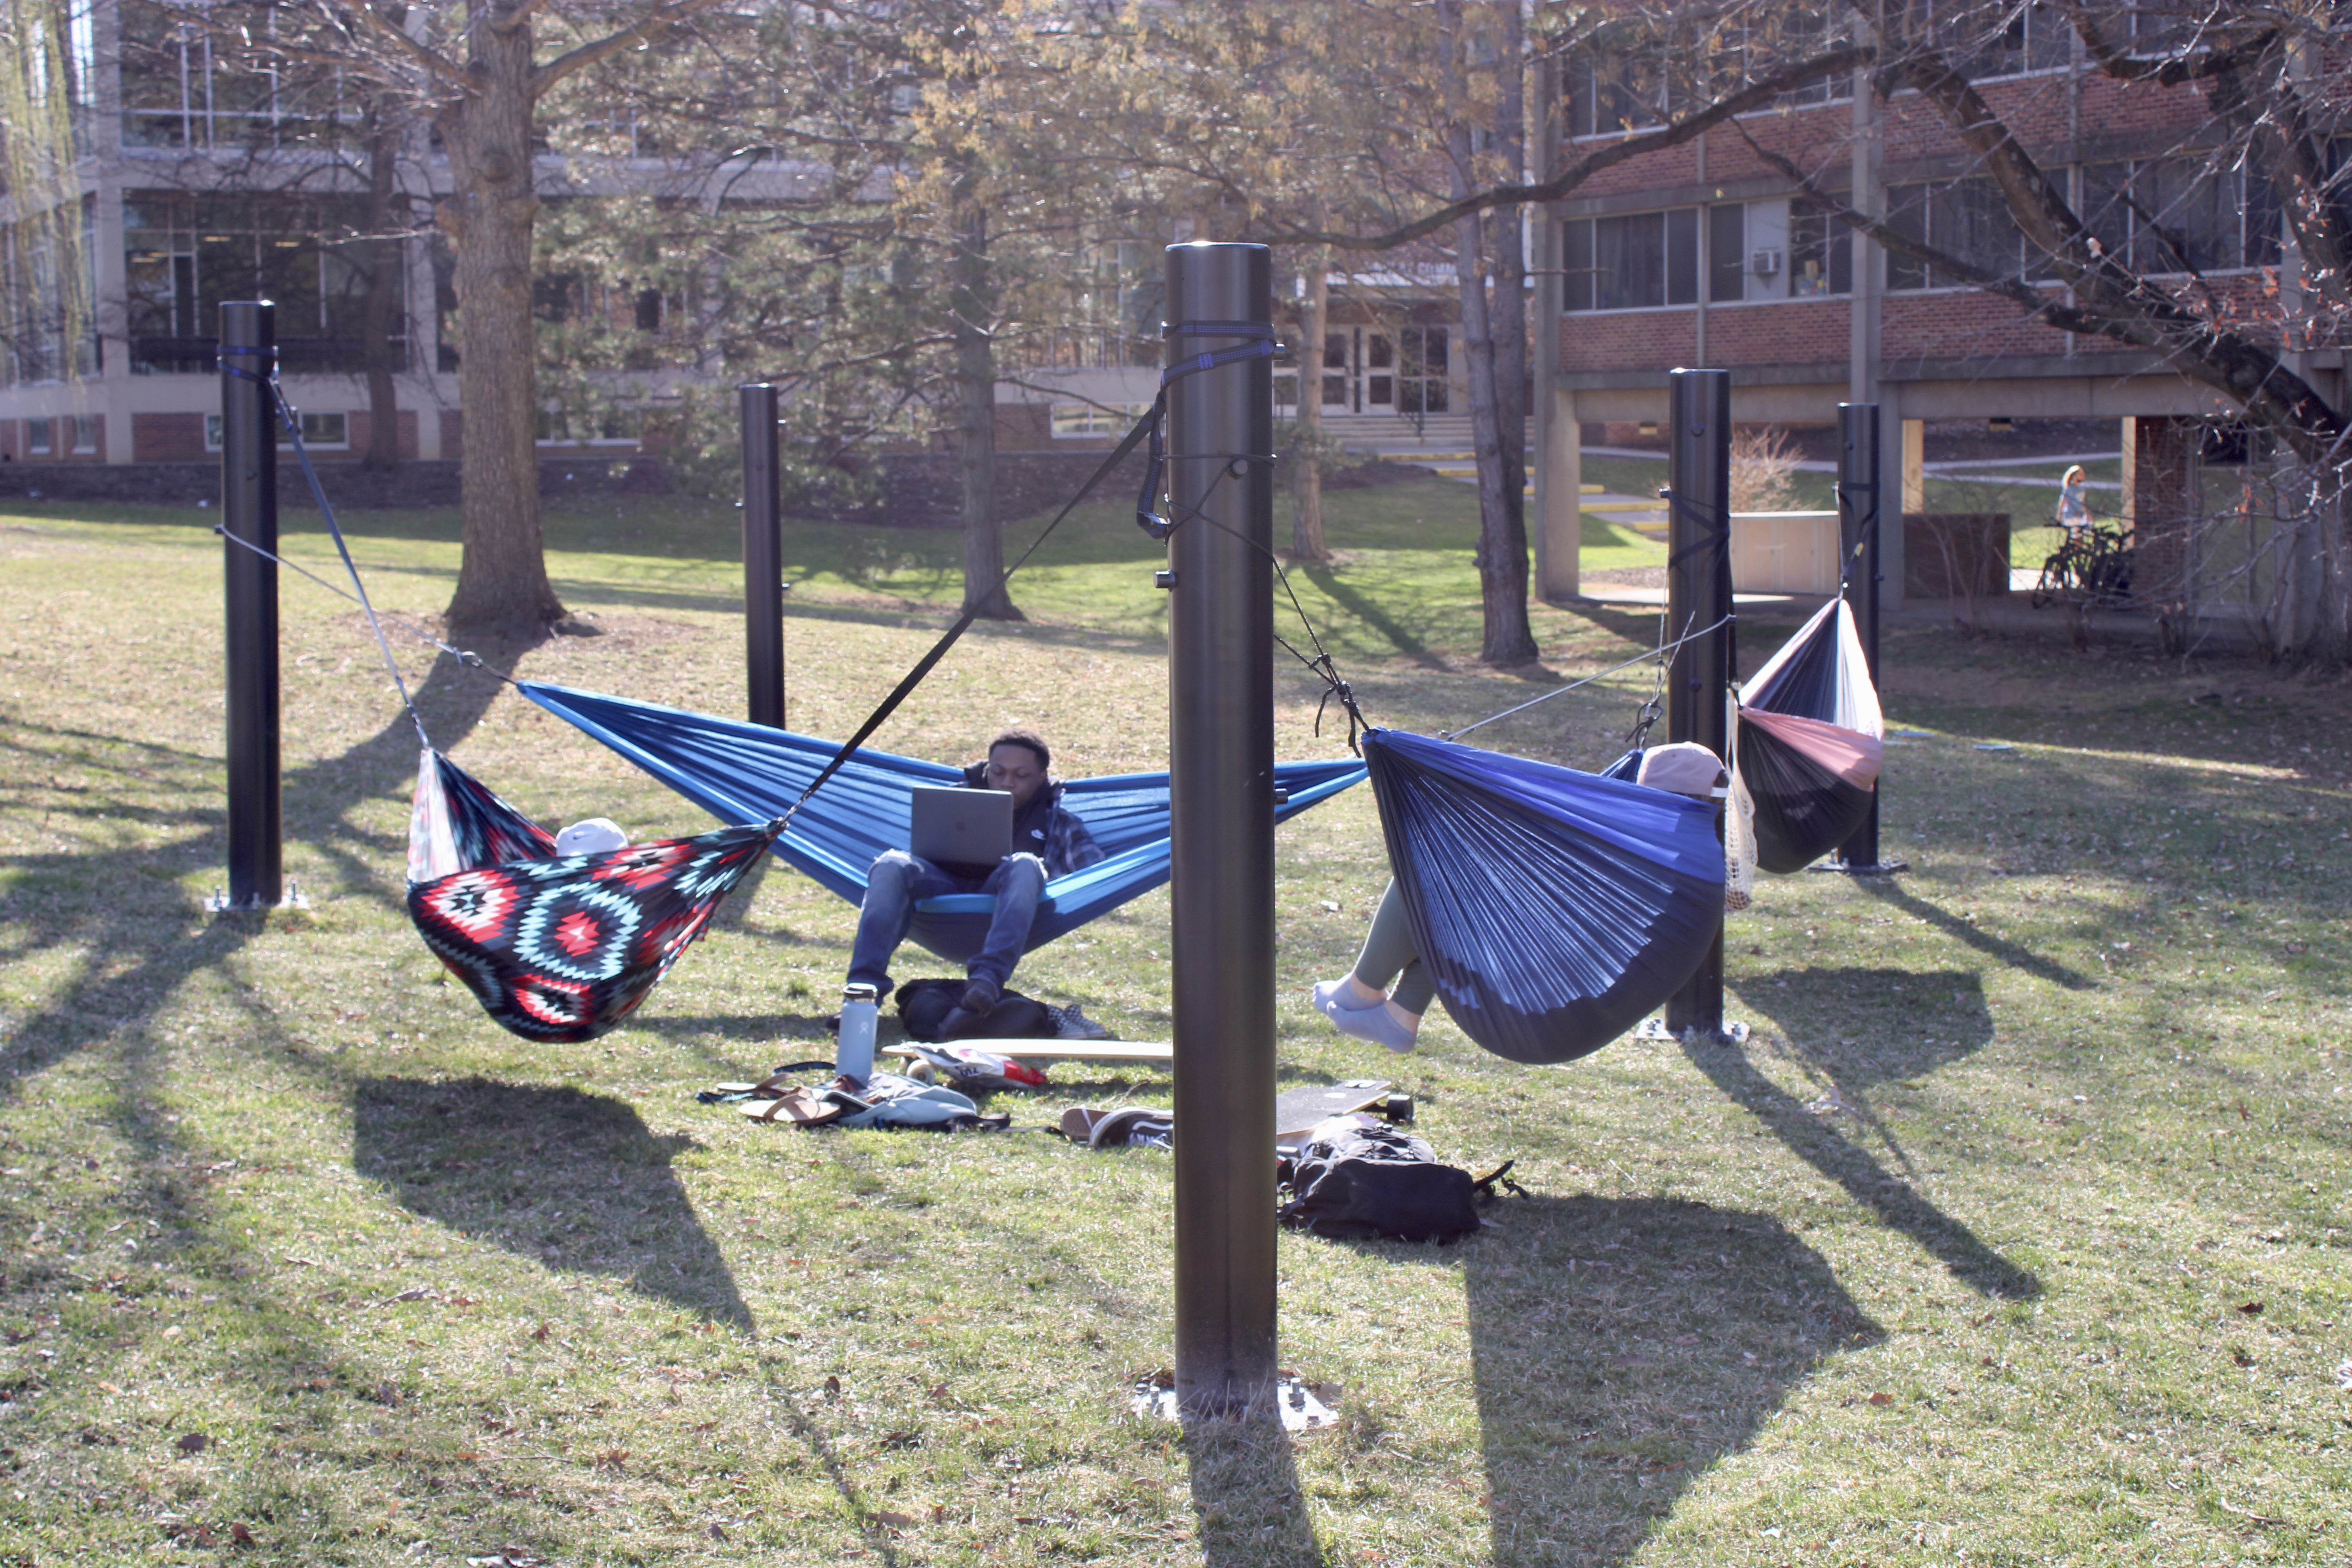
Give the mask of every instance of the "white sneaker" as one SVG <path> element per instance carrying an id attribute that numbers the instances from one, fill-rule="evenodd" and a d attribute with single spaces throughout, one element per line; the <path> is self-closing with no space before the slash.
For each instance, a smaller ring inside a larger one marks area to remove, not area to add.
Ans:
<path id="1" fill-rule="evenodd" d="M 1339 978 L 1315 983 L 1310 993 L 1312 1002 L 1318 1011 L 1328 1013 L 1334 1006 L 1347 1008 L 1349 1005 L 1340 999 L 1346 993 L 1352 975 L 1344 975 Z M 1364 1005 L 1379 1005 L 1377 1002 Z"/>
<path id="2" fill-rule="evenodd" d="M 1055 1007 L 1055 1037 L 1060 1039 L 1087 1040 L 1103 1040 L 1110 1037 L 1108 1029 L 1098 1022 L 1085 1017 L 1077 1005 Z"/>
<path id="3" fill-rule="evenodd" d="M 1320 984 L 1314 992 L 1316 1005 L 1342 1034 L 1380 1045 L 1395 1053 L 1407 1053 L 1414 1048 L 1417 1034 L 1400 1021 L 1385 998 L 1364 1007 L 1349 1007 L 1339 1002 L 1336 990 L 1327 993 Z M 1335 988 L 1343 982 L 1330 982 Z"/>

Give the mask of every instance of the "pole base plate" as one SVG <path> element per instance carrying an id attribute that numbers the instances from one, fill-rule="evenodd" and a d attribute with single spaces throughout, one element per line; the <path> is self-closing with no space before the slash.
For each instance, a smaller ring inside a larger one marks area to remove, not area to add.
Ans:
<path id="1" fill-rule="evenodd" d="M 1286 1370 L 1271 1386 L 1272 1405 L 1286 1432 L 1299 1433 L 1326 1429 L 1337 1423 L 1340 1387 L 1335 1384 L 1308 1382 Z M 1172 1373 L 1164 1371 L 1137 1382 L 1130 1390 L 1130 1414 L 1139 1420 L 1159 1420 L 1190 1426 L 1203 1419 L 1243 1420 L 1264 1417 L 1265 1411 L 1256 1400 L 1226 1413 L 1208 1415 L 1183 1411 L 1179 1403 Z"/>
<path id="2" fill-rule="evenodd" d="M 1681 1043 L 1681 1037 L 1670 1031 L 1662 1016 L 1644 1019 L 1632 1033 L 1632 1037 L 1648 1042 Z M 1744 1045 L 1749 1037 L 1751 1027 L 1744 1021 L 1724 1020 L 1714 1037 L 1714 1044 Z"/>
<path id="3" fill-rule="evenodd" d="M 232 901 L 224 890 L 217 889 L 204 901 L 205 911 L 215 916 L 232 914 L 266 913 L 271 910 L 287 909 L 306 910 L 310 908 L 310 900 L 299 890 L 299 882 L 289 880 L 282 899 L 275 904 L 266 902 L 255 895 L 243 901 Z"/>

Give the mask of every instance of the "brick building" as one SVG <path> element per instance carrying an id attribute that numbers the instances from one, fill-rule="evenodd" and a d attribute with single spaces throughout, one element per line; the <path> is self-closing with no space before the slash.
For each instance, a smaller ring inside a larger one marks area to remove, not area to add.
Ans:
<path id="1" fill-rule="evenodd" d="M 1666 370 L 1698 365 L 1730 371 L 1736 421 L 1830 425 L 1841 401 L 1879 404 L 1885 444 L 1880 472 L 1901 476 L 1905 511 L 1921 510 L 1923 429 L 1928 420 L 2113 420 L 2124 462 L 2124 514 L 2151 539 L 2165 510 L 2196 509 L 2200 463 L 2236 456 L 2225 438 L 2234 406 L 2144 351 L 2023 320 L 2020 307 L 1885 250 L 1814 205 L 1764 153 L 1778 153 L 1855 212 L 1884 214 L 1900 231 L 2011 277 L 2036 278 L 2036 258 L 1991 181 L 1916 92 L 1874 103 L 1864 76 L 1841 77 L 1675 146 L 1610 166 L 1546 211 L 1536 235 L 1542 287 L 1537 349 L 1537 581 L 1547 596 L 1574 592 L 1580 447 L 1603 433 L 1666 418 Z M 2032 6 L 1972 63 L 1978 89 L 2107 247 L 2144 275 L 2200 274 L 2224 310 L 2239 305 L 2249 319 L 2298 284 L 2296 252 L 2264 180 L 2218 157 L 2205 87 L 2118 83 L 2095 68 L 2053 8 Z M 1548 168 L 1656 119 L 1605 68 L 1585 61 L 1563 68 Z M 2169 566 L 2179 592 L 2200 614 L 2244 614 L 2252 578 L 2183 558 Z M 2305 346 L 2287 363 L 2342 407 L 2342 348 Z M 1901 530 L 1885 531 L 1890 591 L 1903 583 Z"/>

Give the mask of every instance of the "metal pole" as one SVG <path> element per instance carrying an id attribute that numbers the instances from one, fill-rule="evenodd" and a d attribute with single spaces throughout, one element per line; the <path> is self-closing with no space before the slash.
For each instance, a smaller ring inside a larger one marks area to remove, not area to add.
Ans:
<path id="1" fill-rule="evenodd" d="M 228 909 L 268 909 L 283 900 L 278 622 L 276 563 L 244 544 L 277 553 L 276 436 L 277 422 L 269 380 L 275 367 L 274 305 L 266 301 L 224 302 L 221 314 L 222 499 L 225 551 Z"/>
<path id="2" fill-rule="evenodd" d="M 1175 1394 L 1187 1415 L 1229 1415 L 1254 1406 L 1269 1415 L 1276 1367 L 1275 1088 L 1272 663 L 1272 477 L 1268 462 L 1249 459 L 1272 449 L 1271 360 L 1258 357 L 1189 375 L 1171 385 L 1167 447 L 1171 504 L 1170 636 L 1175 1135 Z M 1271 252 L 1258 245 L 1196 242 L 1165 249 L 1166 293 L 1171 326 L 1270 322 Z M 1171 363 L 1250 342 L 1247 337 L 1173 331 L 1167 345 Z"/>
<path id="3" fill-rule="evenodd" d="M 1727 371 L 1678 369 L 1670 373 L 1670 484 L 1668 592 L 1668 634 L 1676 639 L 1714 625 L 1732 611 L 1727 530 L 1730 384 Z M 1729 762 L 1727 699 L 1731 673 L 1732 628 L 1727 624 L 1681 645 L 1668 667 L 1668 740 L 1698 742 Z M 1676 1037 L 1694 1032 L 1715 1037 L 1723 1033 L 1723 945 L 1719 910 L 1717 933 L 1707 957 L 1692 979 L 1667 1001 L 1665 1026 Z"/>
<path id="4" fill-rule="evenodd" d="M 752 723 L 785 728 L 785 675 L 782 616 L 781 491 L 778 452 L 778 392 L 772 384 L 739 385 L 743 477 L 742 520 L 747 663 L 748 716 Z"/>
<path id="5" fill-rule="evenodd" d="M 1874 689 L 1879 683 L 1879 632 L 1881 571 L 1879 545 L 1883 510 L 1879 480 L 1880 409 L 1874 403 L 1843 403 L 1839 405 L 1840 471 L 1838 489 L 1842 560 L 1868 675 Z M 1874 793 L 1865 823 L 1840 847 L 1839 858 L 1853 869 L 1875 869 L 1880 866 L 1878 795 Z"/>

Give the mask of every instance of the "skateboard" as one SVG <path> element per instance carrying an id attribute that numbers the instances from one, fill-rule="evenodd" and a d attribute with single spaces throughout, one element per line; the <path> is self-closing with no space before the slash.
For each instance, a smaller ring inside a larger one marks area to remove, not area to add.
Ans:
<path id="1" fill-rule="evenodd" d="M 1331 1117 L 1361 1111 L 1375 1112 L 1392 1123 L 1410 1123 L 1413 1119 L 1413 1103 L 1410 1094 L 1392 1092 L 1390 1080 L 1350 1080 L 1328 1086 L 1307 1086 L 1284 1091 L 1277 1096 L 1275 1107 L 1277 1152 L 1292 1156 L 1316 1126 Z"/>
<path id="2" fill-rule="evenodd" d="M 1171 1043 L 1108 1040 L 997 1038 L 973 1037 L 956 1041 L 1013 1060 L 1027 1062 L 1054 1060 L 1128 1061 L 1149 1063 L 1172 1063 Z M 881 1054 L 909 1058 L 919 1054 L 911 1046 L 886 1047 Z"/>

